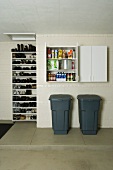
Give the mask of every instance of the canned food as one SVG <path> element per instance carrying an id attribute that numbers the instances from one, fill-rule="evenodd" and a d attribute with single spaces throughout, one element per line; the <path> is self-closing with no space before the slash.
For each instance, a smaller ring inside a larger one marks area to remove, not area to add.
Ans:
<path id="1" fill-rule="evenodd" d="M 63 53 L 62 49 L 59 49 L 58 52 L 58 58 L 62 58 Z"/>
<path id="2" fill-rule="evenodd" d="M 52 52 L 52 58 L 54 58 L 55 53 L 53 49 Z"/>
<path id="3" fill-rule="evenodd" d="M 58 50 L 55 50 L 55 58 L 58 58 Z"/>

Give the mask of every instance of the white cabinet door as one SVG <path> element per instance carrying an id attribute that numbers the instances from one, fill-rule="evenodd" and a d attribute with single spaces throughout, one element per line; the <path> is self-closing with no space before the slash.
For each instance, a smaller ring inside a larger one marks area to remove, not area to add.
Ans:
<path id="1" fill-rule="evenodd" d="M 92 81 L 95 82 L 103 82 L 107 81 L 107 46 L 92 46 Z"/>
<path id="2" fill-rule="evenodd" d="M 80 82 L 106 82 L 107 80 L 107 46 L 80 46 L 80 66 L 79 64 L 80 70 Z"/>
<path id="3" fill-rule="evenodd" d="M 80 61 L 79 59 L 80 65 L 79 64 L 80 71 L 79 75 L 80 77 L 80 82 L 90 82 L 91 80 L 91 46 L 80 46 L 80 52 L 79 50 L 80 54 Z"/>

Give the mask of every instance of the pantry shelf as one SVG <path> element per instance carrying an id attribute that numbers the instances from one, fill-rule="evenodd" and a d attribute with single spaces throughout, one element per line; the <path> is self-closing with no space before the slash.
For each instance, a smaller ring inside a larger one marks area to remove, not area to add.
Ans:
<path id="1" fill-rule="evenodd" d="M 59 47 L 55 46 L 46 46 L 46 79 L 47 82 L 69 82 L 67 83 L 74 82 L 78 82 L 78 46 L 65 46 Z"/>

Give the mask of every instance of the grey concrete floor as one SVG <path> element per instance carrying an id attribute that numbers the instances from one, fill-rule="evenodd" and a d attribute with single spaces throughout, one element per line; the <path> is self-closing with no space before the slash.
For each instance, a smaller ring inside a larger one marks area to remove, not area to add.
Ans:
<path id="1" fill-rule="evenodd" d="M 1 150 L 0 153 L 0 170 L 112 170 L 113 168 L 113 152 L 111 151 L 90 151 L 84 150 L 84 151 L 64 150 L 54 150 L 32 151 L 6 150 Z"/>
<path id="2" fill-rule="evenodd" d="M 36 128 L 35 123 L 31 122 L 17 122 L 6 134 L 0 141 L 0 170 L 112 170 L 113 168 L 113 129 L 100 129 L 96 135 L 83 135 L 79 128 L 75 128 L 71 129 L 67 135 L 54 135 L 52 128 Z"/>

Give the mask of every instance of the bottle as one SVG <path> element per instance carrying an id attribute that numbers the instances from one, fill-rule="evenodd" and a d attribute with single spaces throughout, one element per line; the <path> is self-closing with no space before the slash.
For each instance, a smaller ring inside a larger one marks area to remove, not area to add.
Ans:
<path id="1" fill-rule="evenodd" d="M 69 73 L 67 73 L 67 81 L 69 81 Z"/>
<path id="2" fill-rule="evenodd" d="M 62 72 L 62 81 L 65 81 L 65 74 L 66 73 Z"/>
<path id="3" fill-rule="evenodd" d="M 76 81 L 76 73 L 73 73 L 73 81 Z"/>
<path id="4" fill-rule="evenodd" d="M 58 50 L 55 50 L 55 58 L 58 58 Z"/>
<path id="5" fill-rule="evenodd" d="M 28 44 L 29 48 L 28 46 L 28 51 L 32 51 L 32 45 L 30 44 Z"/>
<path id="6" fill-rule="evenodd" d="M 73 54 L 73 50 L 71 48 L 70 53 L 70 58 L 72 58 Z"/>
<path id="7" fill-rule="evenodd" d="M 20 46 L 21 45 L 17 44 L 17 51 L 20 52 Z"/>
<path id="8" fill-rule="evenodd" d="M 47 53 L 48 58 L 51 58 L 51 50 L 52 49 L 48 48 Z"/>
<path id="9" fill-rule="evenodd" d="M 73 60 L 72 63 L 72 69 L 75 69 L 75 65 Z"/>
<path id="10" fill-rule="evenodd" d="M 21 44 L 21 51 L 24 51 L 24 46 L 25 45 Z"/>
<path id="11" fill-rule="evenodd" d="M 56 75 L 54 73 L 54 81 L 56 81 Z"/>
<path id="12" fill-rule="evenodd" d="M 75 58 L 75 50 L 73 48 L 73 58 Z"/>
<path id="13" fill-rule="evenodd" d="M 70 73 L 70 81 L 73 81 L 73 75 L 74 74 Z"/>
<path id="14" fill-rule="evenodd" d="M 64 73 L 64 81 L 66 81 L 66 73 Z"/>
<path id="15" fill-rule="evenodd" d="M 48 73 L 48 81 L 52 80 L 51 79 L 51 73 Z"/>
<path id="16" fill-rule="evenodd" d="M 70 58 L 70 50 L 68 53 L 68 58 Z"/>
<path id="17" fill-rule="evenodd" d="M 58 73 L 56 73 L 56 82 L 58 79 Z"/>
<path id="18" fill-rule="evenodd" d="M 51 74 L 50 79 L 50 81 L 53 81 L 53 74 Z"/>
<path id="19" fill-rule="evenodd" d="M 59 77 L 60 81 L 62 77 L 62 73 L 60 72 L 59 72 Z"/>
<path id="20" fill-rule="evenodd" d="M 24 50 L 25 52 L 29 51 L 28 47 L 29 46 L 25 45 Z"/>
<path id="21" fill-rule="evenodd" d="M 67 58 L 65 56 L 66 53 L 64 49 L 63 51 L 63 58 Z"/>
<path id="22" fill-rule="evenodd" d="M 58 58 L 62 58 L 63 52 L 62 48 L 61 50 L 60 48 L 58 51 Z"/>
<path id="23" fill-rule="evenodd" d="M 54 58 L 54 53 L 55 55 L 54 50 L 54 49 L 52 49 L 52 58 Z"/>

